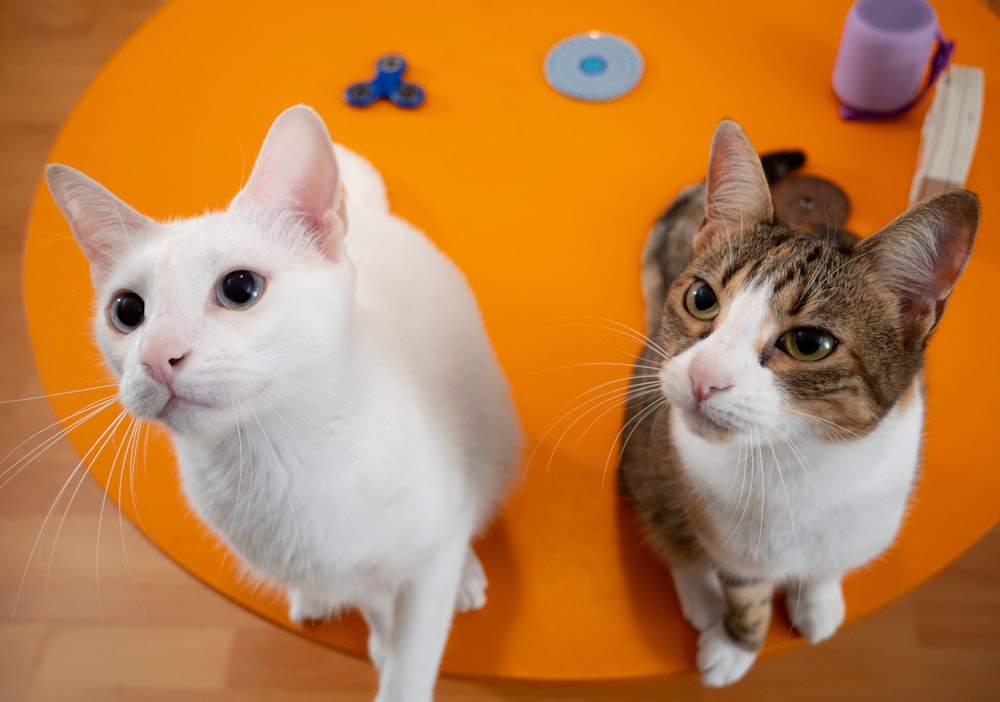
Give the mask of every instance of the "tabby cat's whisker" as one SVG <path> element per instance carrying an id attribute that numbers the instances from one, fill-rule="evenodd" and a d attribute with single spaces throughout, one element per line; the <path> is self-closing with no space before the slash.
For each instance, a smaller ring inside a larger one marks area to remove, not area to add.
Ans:
<path id="1" fill-rule="evenodd" d="M 620 460 L 628 443 L 637 429 L 650 415 L 657 414 L 669 405 L 668 401 L 662 396 L 629 421 L 624 423 L 620 430 L 616 433 L 614 441 L 607 455 L 602 473 L 601 488 L 602 494 L 605 487 L 608 471 L 611 464 L 611 458 L 614 454 L 614 442 L 619 443 L 618 456 Z M 622 437 L 627 428 L 629 433 L 623 439 Z"/>
<path id="2" fill-rule="evenodd" d="M 740 504 L 744 505 L 736 524 L 731 531 L 727 538 L 723 541 L 723 545 L 727 545 L 737 534 L 748 511 L 752 500 L 753 492 L 754 478 L 756 470 L 755 465 L 755 456 L 752 443 L 741 440 L 741 445 L 745 446 L 747 451 L 742 466 L 742 481 L 736 507 L 736 510 L 740 510 Z M 749 464 L 749 486 L 746 481 L 748 464 Z M 745 495 L 747 501 L 743 504 Z"/>
<path id="3" fill-rule="evenodd" d="M 637 342 L 642 345 L 648 345 L 651 349 L 655 351 L 665 360 L 669 360 L 672 356 L 653 339 L 648 335 L 630 326 L 616 320 L 609 319 L 597 318 L 600 321 L 606 323 L 601 325 L 593 325 L 599 328 L 620 333 L 632 340 Z"/>
<path id="4" fill-rule="evenodd" d="M 659 366 L 651 364 L 615 362 L 597 361 L 591 362 L 583 362 L 572 364 L 536 371 L 537 374 L 546 374 L 561 371 L 592 367 L 615 367 L 626 368 L 630 370 L 635 369 L 645 370 L 656 373 L 662 369 Z"/>
<path id="5" fill-rule="evenodd" d="M 840 438 L 845 438 L 858 439 L 862 436 L 850 429 L 838 423 L 831 420 L 812 413 L 789 406 L 781 408 L 786 412 L 793 415 L 802 417 L 810 421 L 825 427 L 835 430 L 836 435 Z"/>
<path id="6" fill-rule="evenodd" d="M 757 561 L 761 545 L 763 541 L 763 535 L 768 491 L 768 487 L 766 479 L 762 445 L 759 436 L 759 432 L 754 426 L 751 430 L 754 440 L 754 444 L 757 450 L 758 464 L 760 468 L 760 509 L 758 535 L 757 542 L 754 553 L 754 561 Z"/>
<path id="7" fill-rule="evenodd" d="M 624 400 L 637 391 L 654 392 L 658 384 L 658 380 L 642 380 L 641 377 L 635 377 L 630 387 L 628 379 L 617 379 L 603 383 L 579 394 L 570 401 L 571 407 L 550 425 L 536 443 L 525 465 L 531 466 L 538 451 L 549 436 L 573 414 L 581 412 L 561 433 L 550 451 L 546 466 L 545 475 L 548 476 L 557 450 L 567 435 L 581 422 L 591 414 L 599 411 L 599 415 L 581 434 L 582 438 L 594 425 L 615 408 L 622 406 Z M 622 387 L 613 387 L 618 384 Z"/>
<path id="8" fill-rule="evenodd" d="M 579 416 L 567 425 L 559 435 L 550 451 L 546 464 L 545 475 L 547 479 L 558 448 L 566 437 L 577 425 L 594 412 L 601 412 L 597 421 L 613 408 L 621 406 L 627 386 L 601 392 L 573 406 L 554 421 L 538 440 L 526 463 L 526 468 L 531 466 L 538 451 L 552 432 L 574 413 L 580 412 Z M 584 434 L 594 425 L 590 424 Z M 580 395 L 586 395 L 592 391 L 588 391 Z"/>

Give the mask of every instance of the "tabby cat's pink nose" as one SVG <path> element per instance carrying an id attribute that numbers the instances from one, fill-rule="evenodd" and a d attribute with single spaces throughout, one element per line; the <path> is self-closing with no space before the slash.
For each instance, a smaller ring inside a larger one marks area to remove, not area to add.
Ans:
<path id="1" fill-rule="evenodd" d="M 692 395 L 699 405 L 716 393 L 731 388 L 733 384 L 732 376 L 702 354 L 695 357 L 692 361 L 688 370 L 691 383 Z"/>

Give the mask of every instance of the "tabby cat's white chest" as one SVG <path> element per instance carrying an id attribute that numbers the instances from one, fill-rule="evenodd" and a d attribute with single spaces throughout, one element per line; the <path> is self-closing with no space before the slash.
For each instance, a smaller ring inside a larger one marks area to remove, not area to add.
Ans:
<path id="1" fill-rule="evenodd" d="M 682 470 L 704 508 L 707 518 L 698 529 L 701 541 L 718 565 L 738 574 L 781 580 L 820 577 L 857 568 L 887 548 L 899 530 L 918 467 L 923 419 L 923 399 L 917 387 L 910 400 L 894 408 L 871 433 L 859 439 L 835 443 L 803 439 L 794 443 L 770 440 L 756 443 L 747 436 L 714 443 L 689 431 L 680 412 L 673 411 L 672 434 L 682 461 Z"/>

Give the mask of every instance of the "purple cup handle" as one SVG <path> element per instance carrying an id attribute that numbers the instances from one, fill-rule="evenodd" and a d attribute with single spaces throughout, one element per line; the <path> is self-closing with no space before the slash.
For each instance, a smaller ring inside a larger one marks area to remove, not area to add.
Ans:
<path id="1" fill-rule="evenodd" d="M 938 46 L 931 63 L 929 76 L 926 84 L 909 103 L 900 108 L 886 112 L 876 112 L 861 110 L 842 104 L 839 109 L 840 115 L 844 120 L 867 121 L 888 120 L 896 118 L 904 114 L 920 102 L 937 81 L 943 71 L 948 67 L 955 49 L 955 42 L 944 37 L 939 31 L 937 35 Z"/>

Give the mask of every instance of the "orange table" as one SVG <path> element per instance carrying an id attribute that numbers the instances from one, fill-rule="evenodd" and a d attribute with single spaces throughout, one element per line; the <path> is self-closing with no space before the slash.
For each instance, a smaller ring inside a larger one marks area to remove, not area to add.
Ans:
<path id="1" fill-rule="evenodd" d="M 725 115 L 741 122 L 761 150 L 802 146 L 809 154 L 808 170 L 842 184 L 854 201 L 850 228 L 869 233 L 904 209 L 926 105 L 891 125 L 841 123 L 829 79 L 848 0 L 825 2 L 614 3 L 585 1 L 477 3 L 359 3 L 178 0 L 159 13 L 109 63 L 68 121 L 50 159 L 80 167 L 150 216 L 190 215 L 226 204 L 246 176 L 269 122 L 288 104 L 308 102 L 323 114 L 335 138 L 369 157 L 384 174 L 395 211 L 427 231 L 469 275 L 511 382 L 530 440 L 523 478 L 499 522 L 479 548 L 491 579 L 487 608 L 457 617 L 443 667 L 449 672 L 532 679 L 607 679 L 670 673 L 692 668 L 695 635 L 681 620 L 667 574 L 643 548 L 613 489 L 612 472 L 620 411 L 599 389 L 622 389 L 639 342 L 625 328 L 642 326 L 637 260 L 649 224 L 680 187 L 703 176 L 712 128 Z M 976 251 L 929 353 L 931 397 L 924 473 L 902 536 L 887 557 L 845 582 L 849 619 L 857 619 L 933 575 L 986 531 L 1000 518 L 1000 477 L 992 441 L 1000 379 L 992 353 L 1000 341 L 998 326 L 982 320 L 996 299 L 1000 254 L 995 209 L 1000 190 L 998 113 L 1000 21 L 974 0 L 938 4 L 944 32 L 958 40 L 957 62 L 987 69 L 985 125 L 968 186 L 982 194 L 985 212 Z M 91 297 L 86 265 L 48 194 L 40 186 L 26 250 L 26 301 L 37 362 L 49 393 L 107 382 L 88 338 Z M 153 435 L 145 466 L 129 474 L 107 449 L 95 462 L 93 474 L 155 543 L 198 578 L 263 616 L 288 627 L 282 600 L 241 582 L 232 563 L 191 515 L 181 496 L 166 439 Z M 631 40 L 645 56 L 646 72 L 635 92 L 616 102 L 584 105 L 557 94 L 544 82 L 541 65 L 548 48 L 569 35 L 596 28 Z M 341 102 L 344 85 L 370 77 L 377 55 L 399 51 L 411 62 L 408 78 L 427 87 L 428 102 L 412 113 L 384 103 L 359 111 Z M 307 630 L 307 637 L 345 649 L 363 651 L 363 624 L 350 616 L 344 622 Z M 98 420 L 72 431 L 81 454 L 97 440 L 107 421 Z M 769 652 L 798 642 L 779 617 L 768 640 Z M 65 418 L 87 400 L 55 397 L 55 410 Z"/>

